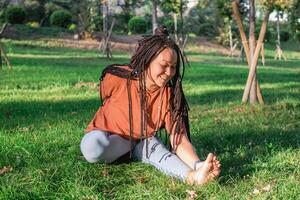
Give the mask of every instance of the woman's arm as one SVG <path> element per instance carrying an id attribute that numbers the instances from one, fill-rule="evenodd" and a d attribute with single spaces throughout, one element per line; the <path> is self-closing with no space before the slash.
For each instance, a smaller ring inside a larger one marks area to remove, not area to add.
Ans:
<path id="1" fill-rule="evenodd" d="M 194 169 L 195 165 L 194 167 L 195 162 L 200 160 L 196 153 L 195 149 L 191 143 L 190 142 L 186 134 L 179 135 L 175 136 L 174 132 L 173 134 L 170 135 L 170 141 L 173 148 L 175 147 L 176 149 L 176 151 L 175 151 L 178 157 L 183 161 L 190 167 L 193 169 Z M 176 139 L 174 137 L 181 137 L 178 143 L 178 144 L 175 145 L 174 142 Z M 198 163 L 196 168 L 198 168 L 198 167 L 200 163 Z"/>

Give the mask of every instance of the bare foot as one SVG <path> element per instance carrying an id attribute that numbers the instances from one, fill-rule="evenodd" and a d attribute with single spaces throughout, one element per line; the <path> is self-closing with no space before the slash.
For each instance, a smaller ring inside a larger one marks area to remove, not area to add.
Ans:
<path id="1" fill-rule="evenodd" d="M 215 179 L 215 178 L 219 176 L 220 172 L 220 163 L 217 159 L 215 155 L 211 153 L 209 153 L 206 159 L 198 169 L 189 173 L 187 180 L 185 181 L 189 184 L 203 185 L 204 184 Z"/>

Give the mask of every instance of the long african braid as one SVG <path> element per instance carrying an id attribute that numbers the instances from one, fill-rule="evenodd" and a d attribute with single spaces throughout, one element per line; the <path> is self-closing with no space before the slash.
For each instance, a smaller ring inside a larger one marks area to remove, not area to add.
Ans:
<path id="1" fill-rule="evenodd" d="M 189 109 L 182 87 L 182 81 L 185 69 L 185 65 L 183 56 L 179 48 L 173 40 L 171 39 L 165 26 L 163 25 L 156 29 L 155 35 L 145 37 L 139 41 L 135 54 L 132 57 L 129 65 L 130 71 L 120 67 L 125 65 L 113 64 L 108 66 L 104 69 L 100 78 L 102 80 L 106 73 L 110 73 L 119 77 L 127 79 L 127 86 L 129 105 L 128 109 L 129 113 L 130 141 L 133 146 L 132 102 L 131 97 L 131 80 L 135 79 L 139 81 L 139 89 L 141 112 L 141 139 L 145 137 L 147 138 L 147 115 L 146 110 L 147 106 L 146 89 L 146 75 L 145 73 L 152 60 L 162 51 L 166 48 L 170 48 L 175 50 L 177 54 L 176 70 L 175 74 L 169 82 L 168 85 L 171 89 L 171 97 L 169 102 L 171 110 L 172 130 L 175 134 L 173 144 L 177 144 L 181 137 L 180 132 L 181 128 L 185 128 L 189 139 L 190 137 L 188 114 Z M 172 149 L 175 150 L 177 145 Z M 180 68 L 182 63 L 182 69 Z"/>

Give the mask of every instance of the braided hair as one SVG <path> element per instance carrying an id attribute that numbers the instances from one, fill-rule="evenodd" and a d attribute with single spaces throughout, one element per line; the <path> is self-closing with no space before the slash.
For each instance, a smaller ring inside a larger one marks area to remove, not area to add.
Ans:
<path id="1" fill-rule="evenodd" d="M 133 137 L 132 104 L 130 87 L 131 85 L 131 80 L 139 80 L 139 89 L 141 112 L 141 138 L 147 137 L 147 115 L 146 110 L 147 106 L 146 91 L 146 71 L 153 59 L 155 59 L 158 54 L 167 48 L 173 49 L 177 55 L 176 70 L 175 74 L 168 83 L 168 87 L 171 87 L 171 97 L 169 101 L 171 113 L 172 126 L 171 130 L 175 135 L 173 144 L 177 144 L 181 137 L 180 135 L 182 127 L 185 129 L 188 137 L 190 139 L 189 123 L 188 118 L 188 112 L 189 108 L 182 88 L 182 80 L 184 75 L 185 65 L 183 56 L 177 44 L 170 37 L 166 27 L 162 25 L 156 29 L 154 35 L 143 37 L 143 39 L 139 40 L 136 51 L 132 57 L 129 65 L 130 71 L 120 67 L 125 65 L 115 64 L 107 66 L 103 71 L 100 80 L 102 80 L 106 73 L 110 73 L 116 76 L 127 79 L 127 88 L 129 104 L 128 110 L 129 114 L 130 140 L 133 145 Z M 177 145 L 171 149 L 176 150 Z"/>

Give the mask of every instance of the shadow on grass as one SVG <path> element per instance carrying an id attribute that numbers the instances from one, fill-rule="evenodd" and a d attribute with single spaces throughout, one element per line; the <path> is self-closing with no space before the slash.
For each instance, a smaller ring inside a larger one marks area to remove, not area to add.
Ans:
<path id="1" fill-rule="evenodd" d="M 214 85 L 219 84 L 223 86 L 242 84 L 243 86 L 246 82 L 248 75 L 248 68 L 231 68 L 221 67 L 214 65 L 209 66 L 207 63 L 202 65 L 196 66 L 192 68 L 187 69 L 185 77 L 183 81 L 189 83 L 201 86 L 202 85 L 212 84 Z M 288 71 L 283 71 L 279 72 L 272 70 L 268 70 L 266 66 L 265 68 L 260 69 L 258 76 L 259 82 L 260 84 L 277 83 L 299 82 L 299 77 L 300 79 L 299 73 Z M 300 68 L 300 61 L 299 66 Z"/>
<path id="2" fill-rule="evenodd" d="M 241 101 L 243 94 L 243 90 L 233 89 L 225 89 L 223 90 L 214 91 L 206 92 L 198 95 L 187 95 L 187 98 L 189 105 L 201 105 L 205 104 L 222 103 L 226 104 L 234 102 L 241 102 Z M 263 89 L 262 92 L 264 99 L 266 104 L 270 104 L 278 102 L 286 99 L 290 99 L 296 101 L 300 101 L 300 93 L 299 86 L 288 86 L 286 87 L 282 87 L 274 89 Z M 293 93 L 288 90 L 292 90 L 292 89 L 296 90 Z"/>
<path id="3" fill-rule="evenodd" d="M 255 173 L 257 169 L 257 164 L 254 168 L 254 162 L 259 159 L 260 160 L 266 161 L 271 157 L 282 151 L 289 149 L 298 149 L 300 146 L 300 136 L 298 133 L 299 130 L 284 131 L 277 129 L 270 129 L 264 132 L 253 129 L 242 133 L 233 127 L 224 127 L 224 133 L 220 135 L 193 136 L 193 144 L 199 144 L 194 146 L 198 149 L 202 149 L 201 155 L 205 155 L 209 152 L 216 152 L 222 164 L 222 171 L 220 183 L 225 183 L 232 179 L 241 179 L 248 175 Z M 267 170 L 272 170 L 271 167 Z"/>
<path id="4" fill-rule="evenodd" d="M 241 178 L 245 175 L 254 173 L 253 162 L 256 158 L 266 158 L 270 155 L 288 148 L 299 148 L 300 136 L 296 130 L 283 131 L 279 129 L 270 128 L 264 131 L 250 127 L 246 130 L 240 130 L 232 125 L 228 124 L 223 128 L 224 132 L 215 134 L 197 135 L 193 135 L 193 142 L 198 150 L 203 149 L 200 153 L 204 156 L 203 152 L 215 151 L 222 159 L 222 172 L 223 178 L 219 179 L 221 183 L 226 183 L 229 179 L 233 178 L 237 179 Z M 40 127 L 49 123 L 53 128 L 63 121 L 74 126 L 81 126 L 89 123 L 98 107 L 100 102 L 96 99 L 87 99 L 89 100 L 68 101 L 50 102 L 52 101 L 26 102 L 13 102 L 1 104 L 0 109 L 1 117 L 0 124 L 2 124 L 1 130 L 4 130 L 8 138 L 10 134 L 24 134 L 20 131 L 25 127 L 29 127 L 39 128 L 46 131 L 47 127 Z M 198 97 L 190 97 L 191 100 L 195 102 Z M 234 97 L 240 91 L 235 91 L 231 97 Z M 220 92 L 215 94 L 215 96 L 221 96 Z M 213 94 L 209 93 L 204 95 L 210 96 Z M 217 129 L 212 131 L 219 132 Z"/>
<path id="5" fill-rule="evenodd" d="M 34 68 L 40 67 L 42 68 L 46 68 L 46 69 L 50 67 L 52 69 L 58 68 L 62 70 L 65 70 L 66 68 L 87 67 L 87 68 L 97 66 L 105 66 L 114 63 L 124 63 L 128 60 L 127 59 L 121 58 L 116 58 L 110 59 L 94 56 L 96 57 L 88 57 L 84 56 L 86 57 L 78 57 L 56 58 L 48 58 L 40 57 L 42 58 L 36 57 L 32 58 L 32 57 L 28 58 L 16 57 L 12 60 L 12 65 L 17 66 L 31 66 Z"/>

